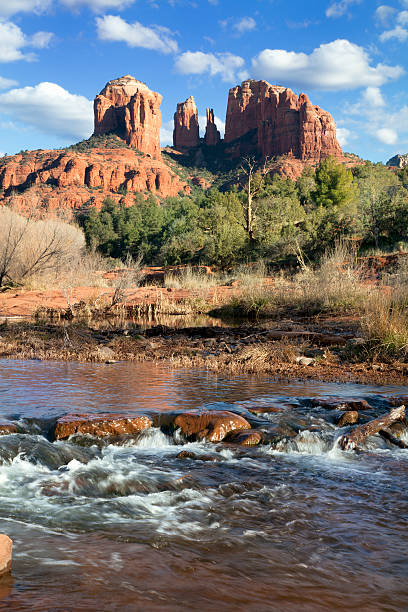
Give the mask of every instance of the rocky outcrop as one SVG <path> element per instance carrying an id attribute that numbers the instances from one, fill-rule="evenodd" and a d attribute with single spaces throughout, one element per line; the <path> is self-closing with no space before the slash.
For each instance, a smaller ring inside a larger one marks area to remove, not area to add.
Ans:
<path id="1" fill-rule="evenodd" d="M 148 86 L 129 75 L 108 82 L 104 88 L 94 101 L 94 135 L 99 135 L 111 132 L 115 132 L 131 146 L 142 152 L 155 157 L 160 157 L 160 138 L 161 116 L 160 107 L 162 99 L 161 95 L 150 90 Z"/>
<path id="2" fill-rule="evenodd" d="M 199 143 L 199 127 L 197 110 L 193 96 L 190 96 L 186 101 L 177 104 L 177 109 L 174 115 L 173 145 L 177 149 L 185 149 L 197 147 Z"/>
<path id="3" fill-rule="evenodd" d="M 152 423 L 151 419 L 147 415 L 127 416 L 112 414 L 84 414 L 80 415 L 69 415 L 59 418 L 56 424 L 55 435 L 56 440 L 65 439 L 74 434 L 86 434 L 98 437 L 129 435 L 136 434 L 151 427 Z"/>
<path id="4" fill-rule="evenodd" d="M 214 117 L 214 113 L 213 109 L 206 108 L 206 114 L 207 120 L 205 136 L 204 141 L 207 146 L 216 146 L 221 141 L 220 134 L 215 123 Z"/>
<path id="5" fill-rule="evenodd" d="M 407 165 L 408 167 L 408 153 L 403 155 L 402 154 L 398 154 L 393 157 L 387 161 L 387 166 L 397 167 L 401 169 L 406 167 Z"/>
<path id="6" fill-rule="evenodd" d="M 0 188 L 3 192 L 2 202 L 7 203 L 12 199 L 21 209 L 28 209 L 39 205 L 48 210 L 63 208 L 78 209 L 86 202 L 99 208 L 107 196 L 117 201 L 122 200 L 129 205 L 134 203 L 134 192 L 150 192 L 160 197 L 175 196 L 181 191 L 189 192 L 189 188 L 162 160 L 148 157 L 124 146 L 124 148 L 94 148 L 84 152 L 74 150 L 34 151 L 0 159 Z"/>
<path id="7" fill-rule="evenodd" d="M 226 120 L 225 143 L 234 143 L 229 152 L 234 156 L 250 153 L 272 157 L 286 155 L 303 161 L 308 160 L 318 161 L 327 156 L 342 157 L 342 151 L 336 137 L 336 126 L 330 114 L 311 103 L 305 93 L 298 96 L 288 88 L 271 85 L 265 81 L 256 81 L 248 80 L 230 90 L 229 95 Z"/>
<path id="8" fill-rule="evenodd" d="M 7 536 L 3 534 L 0 534 L 0 576 L 7 573 L 11 572 L 12 552 L 13 541 Z"/>
<path id="9" fill-rule="evenodd" d="M 17 429 L 15 425 L 12 423 L 8 421 L 4 420 L 0 420 L 0 436 L 5 435 L 17 433 Z"/>

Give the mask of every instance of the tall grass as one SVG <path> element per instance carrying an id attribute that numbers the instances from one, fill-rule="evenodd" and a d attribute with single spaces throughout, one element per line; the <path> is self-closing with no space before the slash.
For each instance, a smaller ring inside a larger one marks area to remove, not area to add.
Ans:
<path id="1" fill-rule="evenodd" d="M 361 321 L 362 336 L 367 340 L 367 347 L 372 356 L 384 359 L 408 359 L 408 289 L 406 285 L 395 291 L 379 291 L 372 294 L 366 305 L 365 312 Z"/>

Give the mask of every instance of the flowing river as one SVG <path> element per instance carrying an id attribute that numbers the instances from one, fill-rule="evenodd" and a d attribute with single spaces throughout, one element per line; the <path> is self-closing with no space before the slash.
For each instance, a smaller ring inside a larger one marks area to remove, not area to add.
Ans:
<path id="1" fill-rule="evenodd" d="M 401 612 L 408 610 L 408 450 L 401 450 L 375 435 L 367 441 L 362 452 L 341 452 L 335 444 L 341 430 L 334 425 L 332 413 L 309 398 L 365 398 L 373 408 L 373 417 L 389 411 L 388 397 L 408 394 L 408 388 L 298 382 L 282 383 L 267 377 L 226 377 L 199 371 L 174 370 L 150 364 L 95 364 L 0 361 L 0 416 L 16 422 L 21 433 L 0 437 L 0 531 L 14 540 L 13 575 L 0 579 L 0 610 L 63 612 L 166 611 L 312 611 L 344 610 Z M 157 414 L 168 411 L 205 408 L 239 411 L 244 415 L 251 406 L 268 410 L 257 417 L 293 433 L 273 447 L 269 444 L 251 448 L 201 442 L 186 443 L 178 434 L 168 435 L 157 426 L 118 444 L 102 443 L 90 438 L 51 442 L 46 435 L 55 418 L 68 413 L 108 412 Z M 177 458 L 180 450 L 195 452 L 196 460 Z"/>

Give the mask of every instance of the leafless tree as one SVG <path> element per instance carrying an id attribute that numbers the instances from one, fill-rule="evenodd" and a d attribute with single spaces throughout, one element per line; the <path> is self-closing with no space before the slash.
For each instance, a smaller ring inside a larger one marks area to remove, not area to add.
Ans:
<path id="1" fill-rule="evenodd" d="M 255 201 L 258 194 L 263 190 L 266 177 L 271 170 L 273 165 L 273 161 L 267 158 L 260 164 L 253 156 L 243 157 L 242 163 L 239 169 L 239 173 L 244 179 L 243 190 L 246 194 L 246 198 L 244 204 L 245 229 L 251 242 L 253 242 L 255 238 L 256 214 L 256 206 Z"/>

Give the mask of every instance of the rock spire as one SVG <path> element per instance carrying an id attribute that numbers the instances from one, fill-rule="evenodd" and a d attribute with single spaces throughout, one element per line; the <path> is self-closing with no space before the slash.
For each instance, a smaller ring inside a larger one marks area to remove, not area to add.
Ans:
<path id="1" fill-rule="evenodd" d="M 207 108 L 206 113 L 207 120 L 205 136 L 204 141 L 207 146 L 214 146 L 218 144 L 221 140 L 220 136 L 220 132 L 219 132 L 215 123 L 214 117 L 214 113 L 213 109 Z"/>
<path id="2" fill-rule="evenodd" d="M 177 149 L 193 148 L 199 146 L 199 127 L 197 109 L 193 96 L 190 96 L 186 101 L 177 104 L 177 109 L 174 115 L 173 145 Z"/>

